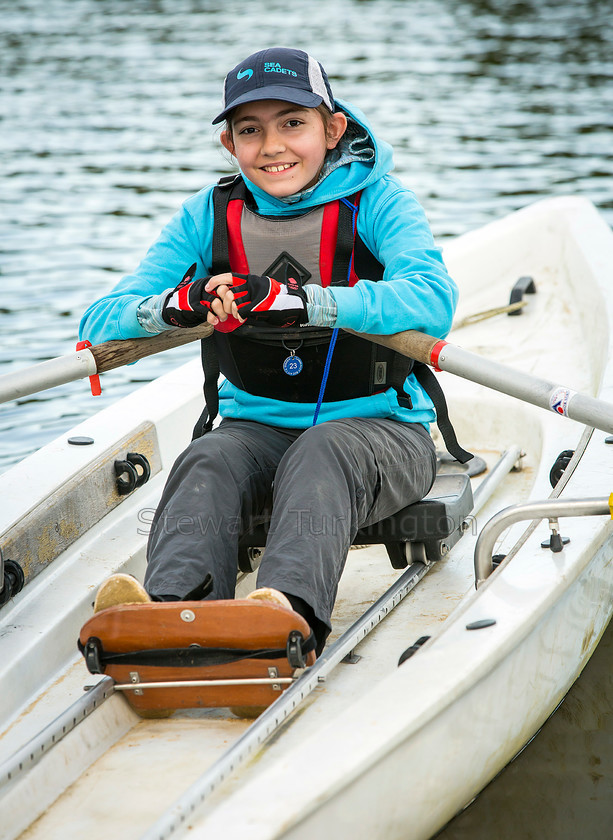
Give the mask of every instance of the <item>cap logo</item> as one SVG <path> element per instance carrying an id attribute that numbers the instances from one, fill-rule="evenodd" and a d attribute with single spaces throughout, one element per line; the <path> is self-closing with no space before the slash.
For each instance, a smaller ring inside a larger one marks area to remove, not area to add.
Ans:
<path id="1" fill-rule="evenodd" d="M 292 76 L 296 78 L 298 74 L 294 71 L 290 69 L 281 67 L 280 63 L 276 62 L 265 62 L 264 67 L 264 72 L 272 72 L 279 73 Z"/>
<path id="2" fill-rule="evenodd" d="M 252 69 L 248 69 L 244 70 L 241 69 L 237 74 L 236 78 L 239 80 L 245 79 L 249 80 L 252 76 L 253 75 L 253 71 Z"/>

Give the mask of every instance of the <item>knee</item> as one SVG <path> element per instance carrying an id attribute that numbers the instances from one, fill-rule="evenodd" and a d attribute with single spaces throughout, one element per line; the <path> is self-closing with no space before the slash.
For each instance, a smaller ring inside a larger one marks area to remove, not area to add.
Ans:
<path id="1" fill-rule="evenodd" d="M 286 453 L 283 460 L 289 462 L 297 462 L 312 465 L 319 462 L 332 463 L 344 460 L 351 456 L 353 449 L 346 437 L 342 425 L 331 420 L 323 424 L 309 428 L 303 432 L 291 446 Z"/>
<path id="2" fill-rule="evenodd" d="M 307 429 L 292 445 L 285 454 L 279 466 L 274 482 L 277 486 L 285 479 L 295 482 L 298 477 L 303 481 L 319 484 L 326 481 L 328 477 L 334 476 L 335 483 L 344 482 L 349 487 L 363 485 L 364 476 L 372 474 L 373 465 L 368 463 L 368 454 L 360 450 L 355 441 L 349 439 L 342 425 L 331 420 L 324 424 Z"/>
<path id="3" fill-rule="evenodd" d="M 229 436 L 225 438 L 210 433 L 205 436 L 194 440 L 190 444 L 178 458 L 174 466 L 184 473 L 192 473 L 198 476 L 212 475 L 218 480 L 240 480 L 243 474 L 243 464 L 249 460 L 242 445 Z"/>

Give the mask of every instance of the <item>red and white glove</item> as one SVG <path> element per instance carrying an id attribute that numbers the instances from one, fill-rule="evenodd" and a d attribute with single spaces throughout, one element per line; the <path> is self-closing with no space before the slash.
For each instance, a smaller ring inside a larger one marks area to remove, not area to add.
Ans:
<path id="1" fill-rule="evenodd" d="M 211 310 L 211 304 L 218 296 L 214 293 L 206 292 L 204 288 L 211 277 L 207 276 L 193 281 L 196 270 L 196 264 L 193 264 L 188 270 L 181 281 L 174 290 L 169 293 L 163 305 L 161 315 L 165 322 L 173 326 L 189 328 L 197 326 L 205 322 L 208 314 Z"/>
<path id="2" fill-rule="evenodd" d="M 294 278 L 289 278 L 287 285 L 267 276 L 247 274 L 233 274 L 233 283 L 232 290 L 237 307 L 239 316 L 244 319 L 261 321 L 274 326 L 289 327 L 308 322 L 306 294 Z"/>

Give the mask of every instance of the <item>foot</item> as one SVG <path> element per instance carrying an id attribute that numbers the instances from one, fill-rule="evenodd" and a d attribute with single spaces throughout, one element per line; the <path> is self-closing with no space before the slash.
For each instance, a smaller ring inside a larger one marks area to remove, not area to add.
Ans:
<path id="1" fill-rule="evenodd" d="M 281 591 L 271 588 L 260 588 L 253 591 L 248 595 L 246 597 L 247 600 L 252 600 L 276 604 L 292 611 L 294 610 L 288 598 Z"/>
<path id="2" fill-rule="evenodd" d="M 94 614 L 110 607 L 127 604 L 137 604 L 148 603 L 152 600 L 142 585 L 131 575 L 119 573 L 113 575 L 103 583 L 98 591 L 94 604 Z"/>

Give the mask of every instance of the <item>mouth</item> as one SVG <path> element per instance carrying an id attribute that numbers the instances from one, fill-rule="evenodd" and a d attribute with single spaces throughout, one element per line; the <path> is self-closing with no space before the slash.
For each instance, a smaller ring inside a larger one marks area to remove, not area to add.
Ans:
<path id="1" fill-rule="evenodd" d="M 269 173 L 277 173 L 286 171 L 294 167 L 297 163 L 280 163 L 282 164 L 268 165 L 259 168 L 263 171 Z"/>

